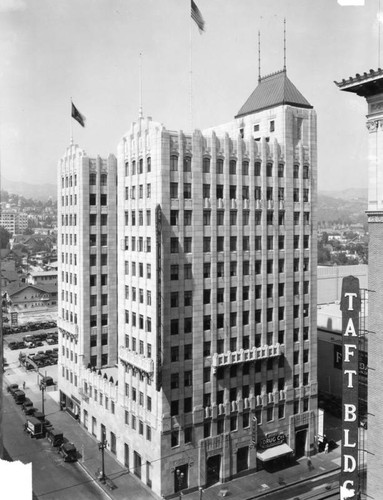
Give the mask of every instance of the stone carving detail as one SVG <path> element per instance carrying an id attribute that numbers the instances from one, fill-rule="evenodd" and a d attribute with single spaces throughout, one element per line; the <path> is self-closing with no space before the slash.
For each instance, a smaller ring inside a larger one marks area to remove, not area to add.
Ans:
<path id="1" fill-rule="evenodd" d="M 383 214 L 379 215 L 373 215 L 367 214 L 368 216 L 368 223 L 383 223 Z"/>
<path id="2" fill-rule="evenodd" d="M 373 133 L 373 132 L 377 131 L 378 127 L 381 122 L 380 120 L 369 120 L 366 124 L 367 130 L 368 128 L 369 133 Z"/>
<path id="3" fill-rule="evenodd" d="M 377 103 L 371 104 L 371 112 L 373 112 L 382 111 L 383 109 L 383 102 L 381 102 Z"/>

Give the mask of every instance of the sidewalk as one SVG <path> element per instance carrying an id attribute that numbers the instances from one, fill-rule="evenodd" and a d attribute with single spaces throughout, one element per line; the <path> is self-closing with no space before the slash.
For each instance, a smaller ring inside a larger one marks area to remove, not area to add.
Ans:
<path id="1" fill-rule="evenodd" d="M 74 443 L 80 454 L 78 463 L 95 482 L 103 489 L 107 496 L 113 500 L 142 500 L 159 499 L 156 495 L 137 478 L 115 460 L 109 451 L 105 451 L 105 475 L 112 480 L 116 487 L 112 490 L 101 484 L 97 478 L 101 465 L 101 453 L 98 448 L 98 441 L 93 437 L 75 420 L 66 411 L 60 411 L 58 401 L 58 391 L 46 391 L 45 396 L 45 414 L 55 428 L 60 429 L 68 440 Z M 288 485 L 308 480 L 335 470 L 340 467 L 340 446 L 327 454 L 321 453 L 311 457 L 312 467 L 309 471 L 307 464 L 307 458 L 303 457 L 287 468 L 273 473 L 263 470 L 238 478 L 224 484 L 219 483 L 203 491 L 203 500 L 215 500 L 222 497 L 221 490 L 228 490 L 227 497 L 233 500 L 247 500 L 257 496 L 261 497 L 269 492 L 281 489 Z M 26 380 L 26 396 L 30 398 L 38 408 L 41 408 L 41 393 L 36 384 L 36 374 L 26 374 L 20 367 L 5 373 L 5 384 Z M 197 491 L 183 494 L 184 500 L 199 500 L 201 494 Z"/>

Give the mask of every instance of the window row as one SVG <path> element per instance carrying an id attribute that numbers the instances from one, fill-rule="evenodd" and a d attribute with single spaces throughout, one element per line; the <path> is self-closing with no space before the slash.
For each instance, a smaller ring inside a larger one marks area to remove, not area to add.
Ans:
<path id="1" fill-rule="evenodd" d="M 77 325 L 78 319 L 77 313 L 73 313 L 72 311 L 69 311 L 64 308 L 62 308 L 61 314 L 61 318 L 64 320 Z"/>
<path id="2" fill-rule="evenodd" d="M 140 158 L 137 163 L 136 160 L 132 160 L 129 168 L 129 161 L 125 162 L 125 176 L 131 175 L 140 174 L 144 173 L 144 159 Z M 150 173 L 151 171 L 151 157 L 147 157 L 146 160 L 146 173 Z"/>
<path id="3" fill-rule="evenodd" d="M 90 326 L 91 328 L 96 327 L 99 325 L 103 326 L 107 326 L 108 324 L 108 314 L 106 313 L 104 313 L 100 315 L 90 315 Z"/>
<path id="4" fill-rule="evenodd" d="M 264 262 L 264 271 L 262 271 L 262 260 L 256 260 L 254 263 L 254 269 L 251 274 L 260 274 L 265 271 L 268 274 L 273 274 L 274 272 L 283 273 L 285 272 L 285 260 L 283 259 L 275 260 L 269 259 Z M 170 280 L 175 281 L 181 279 L 181 270 L 179 264 L 172 264 L 170 267 Z M 230 261 L 228 264 L 228 275 L 235 278 L 239 273 L 237 261 Z M 216 269 L 216 274 L 218 278 L 223 278 L 225 275 L 225 262 L 218 262 L 213 265 Z M 183 279 L 193 279 L 192 264 L 185 264 L 183 267 Z M 212 266 L 210 262 L 209 263 L 205 262 L 203 266 L 203 278 L 211 278 L 212 274 Z M 242 275 L 250 274 L 250 261 L 242 261 Z M 298 273 L 301 269 L 301 259 L 297 258 L 293 258 L 293 271 Z M 303 264 L 302 271 L 305 272 L 309 270 L 309 258 L 304 258 L 302 264 Z"/>
<path id="5" fill-rule="evenodd" d="M 106 274 L 101 274 L 101 276 L 99 276 L 99 279 L 101 286 L 104 286 L 108 284 L 108 275 Z M 92 287 L 97 285 L 97 278 L 98 276 L 94 274 L 91 274 L 90 277 L 90 286 Z"/>
<path id="6" fill-rule="evenodd" d="M 73 273 L 74 274 L 62 271 L 62 283 L 67 283 L 75 285 L 77 285 L 77 274 Z"/>
<path id="7" fill-rule="evenodd" d="M 132 236 L 131 239 L 131 245 L 129 249 L 129 238 L 130 237 L 126 236 L 124 242 L 125 240 L 125 250 L 126 250 L 151 253 L 151 237 L 146 237 L 146 239 L 143 238 L 145 237 L 138 237 Z"/>
<path id="8" fill-rule="evenodd" d="M 142 184 L 138 186 L 130 186 L 132 187 L 126 186 L 125 189 L 125 200 L 126 200 L 130 199 L 135 200 L 138 192 L 138 199 L 142 199 L 144 198 L 144 194 L 145 186 Z M 147 183 L 149 184 L 146 184 L 146 198 L 149 199 L 151 198 L 151 184 Z"/>
<path id="9" fill-rule="evenodd" d="M 170 158 L 170 171 L 176 172 L 181 169 L 185 172 L 191 172 L 192 158 L 189 156 L 184 156 L 182 164 L 177 155 L 172 155 Z M 249 168 L 250 162 L 247 160 L 243 160 L 240 167 L 236 159 L 230 159 L 226 164 L 230 175 L 234 175 L 238 174 L 245 175 L 249 175 Z M 253 175 L 258 176 L 265 175 L 271 178 L 274 174 L 275 165 L 271 162 L 267 162 L 265 165 L 265 171 L 262 173 L 262 162 L 256 161 L 253 166 Z M 203 173 L 207 174 L 211 172 L 211 157 L 203 157 L 202 161 Z M 225 162 L 223 158 L 218 158 L 216 161 L 216 174 L 223 174 Z M 279 163 L 277 167 L 276 174 L 279 178 L 284 177 L 285 173 L 285 166 L 283 163 Z M 309 167 L 304 164 L 302 171 L 302 177 L 307 180 L 309 176 Z M 294 165 L 293 172 L 293 178 L 299 178 L 300 172 L 299 165 Z"/>
<path id="10" fill-rule="evenodd" d="M 89 185 L 96 185 L 97 183 L 97 174 L 93 172 L 92 171 L 89 175 Z M 106 173 L 103 173 L 99 175 L 100 186 L 107 186 L 107 181 L 108 177 Z"/>
<path id="11" fill-rule="evenodd" d="M 139 354 L 147 357 L 148 358 L 152 358 L 152 347 L 151 343 L 147 343 L 146 346 L 146 354 L 145 351 L 145 344 L 143 340 L 139 340 L 137 343 L 137 339 L 133 336 L 132 335 L 131 339 L 129 335 L 125 335 L 125 347 Z"/>
<path id="12" fill-rule="evenodd" d="M 100 194 L 98 195 L 94 193 L 91 193 L 89 196 L 89 205 L 94 206 L 96 205 L 107 206 L 107 194 Z M 99 198 L 99 203 L 97 203 L 97 198 Z"/>
<path id="13" fill-rule="evenodd" d="M 76 226 L 77 224 L 77 215 L 75 214 L 65 214 L 67 215 L 62 214 L 61 218 L 62 226 Z"/>
<path id="14" fill-rule="evenodd" d="M 62 188 L 67 187 L 77 186 L 77 174 L 72 175 L 68 176 L 62 177 Z"/>
<path id="15" fill-rule="evenodd" d="M 62 290 L 61 293 L 61 300 L 64 301 L 68 302 L 71 304 L 77 305 L 77 294 L 75 293 L 70 292 Z"/>
<path id="16" fill-rule="evenodd" d="M 78 378 L 76 374 L 75 374 L 70 370 L 69 369 L 62 366 L 62 375 L 63 379 L 65 376 L 66 380 L 67 380 L 76 387 L 78 386 Z"/>
<path id="17" fill-rule="evenodd" d="M 127 275 L 131 274 L 132 276 L 136 276 L 136 275 L 142 278 L 144 278 L 144 268 L 145 264 L 140 262 L 136 263 L 137 262 L 133 262 L 125 261 L 125 275 Z M 146 279 L 151 279 L 151 264 L 146 264 Z M 127 295 L 126 298 L 130 298 Z"/>
<path id="18" fill-rule="evenodd" d="M 91 384 L 84 382 L 84 393 L 90 398 L 94 399 L 95 402 L 97 402 L 107 410 L 110 408 L 111 413 L 114 414 L 115 412 L 115 402 L 107 396 L 100 391 L 99 391 L 95 388 L 93 388 Z M 110 406 L 109 404 L 110 401 Z"/>
<path id="19" fill-rule="evenodd" d="M 100 265 L 102 266 L 106 266 L 108 263 L 108 256 L 106 253 L 102 253 L 100 256 Z M 97 255 L 95 254 L 91 254 L 89 257 L 90 268 L 97 265 Z"/>
<path id="20" fill-rule="evenodd" d="M 93 367 L 97 368 L 98 364 L 98 359 L 99 359 L 97 355 L 91 355 L 90 358 L 90 363 L 91 367 Z M 105 353 L 101 354 L 101 366 L 109 365 L 108 364 L 108 354 L 103 354 Z"/>
<path id="21" fill-rule="evenodd" d="M 62 233 L 61 236 L 61 244 L 64 245 L 64 244 L 69 245 L 67 244 L 76 246 L 77 244 L 77 234 L 66 234 Z"/>
<path id="22" fill-rule="evenodd" d="M 61 205 L 62 207 L 67 206 L 77 205 L 77 194 L 73 194 L 75 195 L 62 195 Z"/>
<path id="23" fill-rule="evenodd" d="M 134 302 L 136 301 L 142 304 L 147 303 L 145 304 L 149 306 L 152 305 L 151 292 L 150 290 L 146 290 L 146 294 L 143 289 L 134 287 L 129 287 L 127 284 L 125 287 L 125 299 L 129 300 L 130 299 Z M 146 301 L 145 299 L 146 296 Z"/>
<path id="24" fill-rule="evenodd" d="M 285 190 L 281 187 L 278 188 L 277 199 L 274 195 L 274 189 L 270 186 L 266 188 L 266 192 L 264 194 L 260 186 L 256 186 L 254 189 L 254 195 L 253 199 L 257 201 L 272 201 L 276 199 L 279 201 L 285 201 Z M 170 182 L 170 199 L 178 199 L 181 193 L 185 199 L 191 199 L 192 195 L 192 183 L 183 182 L 183 188 L 182 194 L 179 189 L 179 183 L 175 182 Z M 238 200 L 236 199 L 250 200 L 250 186 L 242 186 L 241 190 L 237 185 L 229 185 L 229 199 Z M 225 186 L 222 184 L 217 184 L 215 189 L 215 195 L 216 199 L 225 199 Z M 202 198 L 211 199 L 214 192 L 212 192 L 210 184 L 203 184 Z M 293 192 L 293 202 L 300 202 L 300 190 L 296 187 Z M 303 189 L 301 199 L 304 202 L 309 202 L 309 189 Z"/>
<path id="25" fill-rule="evenodd" d="M 61 262 L 67 264 L 72 265 L 72 264 L 76 266 L 77 264 L 77 254 L 67 253 L 62 252 L 61 257 Z"/>
<path id="26" fill-rule="evenodd" d="M 92 226 L 96 226 L 97 224 L 97 214 L 93 214 L 92 212 L 89 216 L 89 225 Z M 108 222 L 108 214 L 101 214 L 100 217 L 100 222 L 101 226 L 107 226 Z"/>
<path id="27" fill-rule="evenodd" d="M 74 361 L 77 365 L 78 359 L 78 355 L 71 350 L 62 346 L 62 356 L 65 357 L 71 361 Z"/>
<path id="28" fill-rule="evenodd" d="M 130 387 L 129 383 L 125 383 L 125 396 L 129 398 L 133 401 L 138 403 L 138 405 L 142 407 L 147 409 L 150 413 L 152 410 L 152 400 L 150 396 L 146 396 L 146 406 L 145 403 L 145 399 L 144 394 L 143 392 L 138 390 L 134 387 Z"/>
<path id="29" fill-rule="evenodd" d="M 151 211 L 150 209 L 145 211 L 143 210 L 139 210 L 136 212 L 135 210 L 131 210 L 130 215 L 128 211 L 125 211 L 125 225 L 127 226 L 131 225 L 132 226 L 143 226 L 144 224 L 144 219 L 146 227 L 151 225 Z M 144 214 L 146 215 L 144 218 Z"/>
<path id="30" fill-rule="evenodd" d="M 144 422 L 136 417 L 136 416 L 132 414 L 131 417 L 127 410 L 125 410 L 125 425 L 129 426 L 130 421 L 130 425 L 133 430 L 137 430 L 139 434 L 140 435 L 144 436 Z M 145 436 L 146 440 L 151 441 L 151 427 L 147 424 L 145 424 L 146 432 L 145 431 Z"/>
<path id="31" fill-rule="evenodd" d="M 101 246 L 107 246 L 108 242 L 108 235 L 104 233 L 103 232 L 100 236 L 99 242 Z M 89 237 L 89 244 L 91 247 L 97 245 L 97 234 L 90 234 Z"/>
<path id="32" fill-rule="evenodd" d="M 90 347 L 97 347 L 99 344 L 97 335 L 91 334 L 90 337 Z M 108 345 L 108 333 L 102 333 L 101 335 L 101 346 L 105 346 Z"/>
<path id="33" fill-rule="evenodd" d="M 152 329 L 152 322 L 150 317 L 146 317 L 146 319 L 145 320 L 144 315 L 138 314 L 135 312 L 131 312 L 127 310 L 125 310 L 125 323 L 127 324 L 131 324 L 133 328 L 138 326 L 139 329 L 144 330 L 149 333 L 151 333 Z"/>

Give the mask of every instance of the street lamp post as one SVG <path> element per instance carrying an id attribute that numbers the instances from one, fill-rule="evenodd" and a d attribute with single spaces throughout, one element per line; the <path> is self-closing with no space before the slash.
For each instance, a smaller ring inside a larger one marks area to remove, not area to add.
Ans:
<path id="1" fill-rule="evenodd" d="M 42 381 L 40 384 L 40 389 L 42 393 L 42 412 L 45 418 L 44 401 L 44 392 L 46 388 L 44 383 Z"/>
<path id="2" fill-rule="evenodd" d="M 105 483 L 106 479 L 105 473 L 104 458 L 104 451 L 107 446 L 107 442 L 105 439 L 105 435 L 106 434 L 102 433 L 102 439 L 101 443 L 98 444 L 98 447 L 101 452 L 102 462 L 102 469 L 101 473 L 100 482 Z"/>
<path id="3" fill-rule="evenodd" d="M 180 500 L 182 499 L 182 493 L 184 477 L 184 473 L 177 469 L 176 472 L 177 479 L 178 483 L 179 497 Z"/>

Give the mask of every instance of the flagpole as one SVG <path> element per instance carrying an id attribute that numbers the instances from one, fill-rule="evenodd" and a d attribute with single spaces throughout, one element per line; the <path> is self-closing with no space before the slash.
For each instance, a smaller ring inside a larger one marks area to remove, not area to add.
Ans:
<path id="1" fill-rule="evenodd" d="M 70 105 L 71 103 L 70 110 L 70 144 L 73 145 L 73 131 L 72 114 L 72 98 L 70 98 Z"/>
<path id="2" fill-rule="evenodd" d="M 193 128 L 193 89 L 192 68 L 192 30 L 193 20 L 194 19 L 190 18 L 190 35 L 189 39 L 190 51 L 190 83 L 189 81 L 190 89 L 190 95 L 189 97 L 190 101 L 189 106 L 190 104 L 190 129 L 192 134 Z"/>

